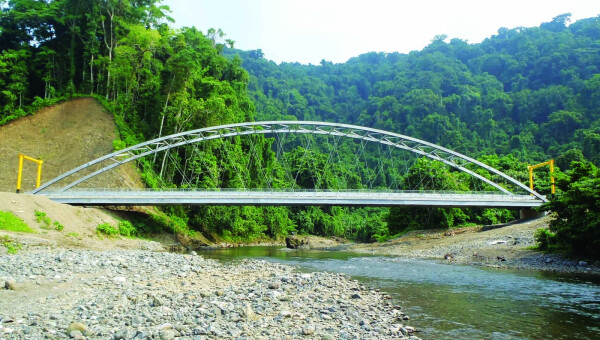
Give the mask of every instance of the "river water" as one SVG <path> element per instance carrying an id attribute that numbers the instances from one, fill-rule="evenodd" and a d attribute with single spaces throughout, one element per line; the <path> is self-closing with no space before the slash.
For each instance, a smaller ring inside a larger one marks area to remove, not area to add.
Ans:
<path id="1" fill-rule="evenodd" d="M 288 250 L 281 247 L 239 247 L 199 251 L 203 256 L 224 261 L 233 261 L 246 258 L 261 259 L 293 265 L 304 271 L 324 271 L 345 273 L 369 286 L 389 293 L 411 319 L 406 323 L 422 331 L 417 335 L 423 339 L 600 339 L 600 280 L 596 278 L 568 275 L 562 275 L 520 270 L 505 270 L 444 264 L 433 261 L 374 256 L 346 252 L 302 251 Z"/>

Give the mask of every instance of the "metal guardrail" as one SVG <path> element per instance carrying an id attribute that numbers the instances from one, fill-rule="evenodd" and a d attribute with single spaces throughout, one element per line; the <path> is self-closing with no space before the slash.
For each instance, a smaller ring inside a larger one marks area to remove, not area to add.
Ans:
<path id="1" fill-rule="evenodd" d="M 280 190 L 224 189 L 179 189 L 171 188 L 162 190 L 152 189 L 105 189 L 82 189 L 54 192 L 45 192 L 41 193 L 52 200 L 63 203 L 83 205 L 333 205 L 374 206 L 424 206 L 465 207 L 501 207 L 524 208 L 540 206 L 544 202 L 530 195 L 509 195 L 496 193 L 466 192 L 383 191 L 361 190 L 342 190 L 338 191 L 322 190 L 298 190 L 284 189 Z"/>

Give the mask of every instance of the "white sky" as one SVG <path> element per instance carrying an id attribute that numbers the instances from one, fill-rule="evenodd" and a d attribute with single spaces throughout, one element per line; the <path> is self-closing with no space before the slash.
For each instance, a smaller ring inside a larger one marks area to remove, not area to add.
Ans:
<path id="1" fill-rule="evenodd" d="M 209 28 L 220 28 L 226 33 L 226 37 L 235 41 L 235 47 L 244 50 L 262 49 L 266 58 L 278 62 L 296 62 L 317 64 L 323 59 L 338 63 L 345 62 L 350 58 L 370 51 L 407 53 L 427 46 L 435 35 L 446 34 L 450 38 L 459 38 L 472 43 L 477 43 L 497 33 L 498 28 L 531 27 L 550 21 L 557 15 L 570 12 L 572 21 L 600 15 L 600 0 L 396 0 L 188 0 L 165 0 L 164 4 L 170 6 L 176 27 L 193 26 L 204 32 Z"/>

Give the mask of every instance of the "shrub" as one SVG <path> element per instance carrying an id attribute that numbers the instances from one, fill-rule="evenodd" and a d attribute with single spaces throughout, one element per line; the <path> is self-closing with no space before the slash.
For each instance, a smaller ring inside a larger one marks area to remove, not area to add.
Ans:
<path id="1" fill-rule="evenodd" d="M 52 224 L 54 225 L 54 229 L 58 231 L 62 231 L 64 228 L 64 226 L 57 221 L 56 221 Z"/>
<path id="2" fill-rule="evenodd" d="M 112 141 L 114 151 L 118 151 L 123 149 L 126 147 L 126 143 L 123 141 L 119 139 L 116 139 Z"/>
<path id="3" fill-rule="evenodd" d="M 110 224 L 108 223 L 103 223 L 99 225 L 98 225 L 96 229 L 96 230 L 98 234 L 103 234 L 109 236 L 113 236 L 118 234 L 118 229 Z"/>
<path id="4" fill-rule="evenodd" d="M 137 229 L 128 221 L 120 221 L 118 225 L 118 233 L 123 236 L 131 237 L 137 235 Z"/>
<path id="5" fill-rule="evenodd" d="M 534 235 L 534 237 L 536 244 L 536 248 L 539 250 L 546 251 L 552 249 L 556 244 L 556 235 L 548 230 L 546 229 L 537 229 Z"/>

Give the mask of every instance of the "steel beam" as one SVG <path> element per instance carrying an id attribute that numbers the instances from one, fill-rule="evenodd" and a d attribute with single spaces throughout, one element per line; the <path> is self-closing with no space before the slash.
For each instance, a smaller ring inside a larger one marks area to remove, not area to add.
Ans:
<path id="1" fill-rule="evenodd" d="M 43 195 L 56 202 L 77 205 L 103 206 L 101 205 L 122 206 L 200 205 L 216 205 L 223 206 L 240 205 L 263 206 L 402 206 L 429 207 L 486 207 L 509 208 L 531 208 L 540 206 L 543 202 L 528 195 L 476 194 L 448 194 L 426 193 L 384 192 L 345 192 L 323 191 L 303 191 L 299 192 L 289 191 L 156 191 L 110 190 L 92 191 L 78 190 L 63 192 L 44 192 Z"/>
<path id="2" fill-rule="evenodd" d="M 31 192 L 37 194 L 49 186 L 85 169 L 108 160 L 113 162 L 64 186 L 62 190 L 71 188 L 93 177 L 118 166 L 145 156 L 193 143 L 198 143 L 209 140 L 247 135 L 266 134 L 283 134 L 287 133 L 329 135 L 339 136 L 364 140 L 387 145 L 412 152 L 431 159 L 442 162 L 474 177 L 494 187 L 507 195 L 512 195 L 511 191 L 475 172 L 465 168 L 464 164 L 472 164 L 504 179 L 543 202 L 547 201 L 545 197 L 513 178 L 487 165 L 467 156 L 443 147 L 421 140 L 407 136 L 386 131 L 353 125 L 336 123 L 307 121 L 268 121 L 266 122 L 250 122 L 224 125 L 199 129 L 166 136 L 135 145 L 88 162 L 44 184 Z M 457 161 L 465 162 L 460 165 Z"/>

